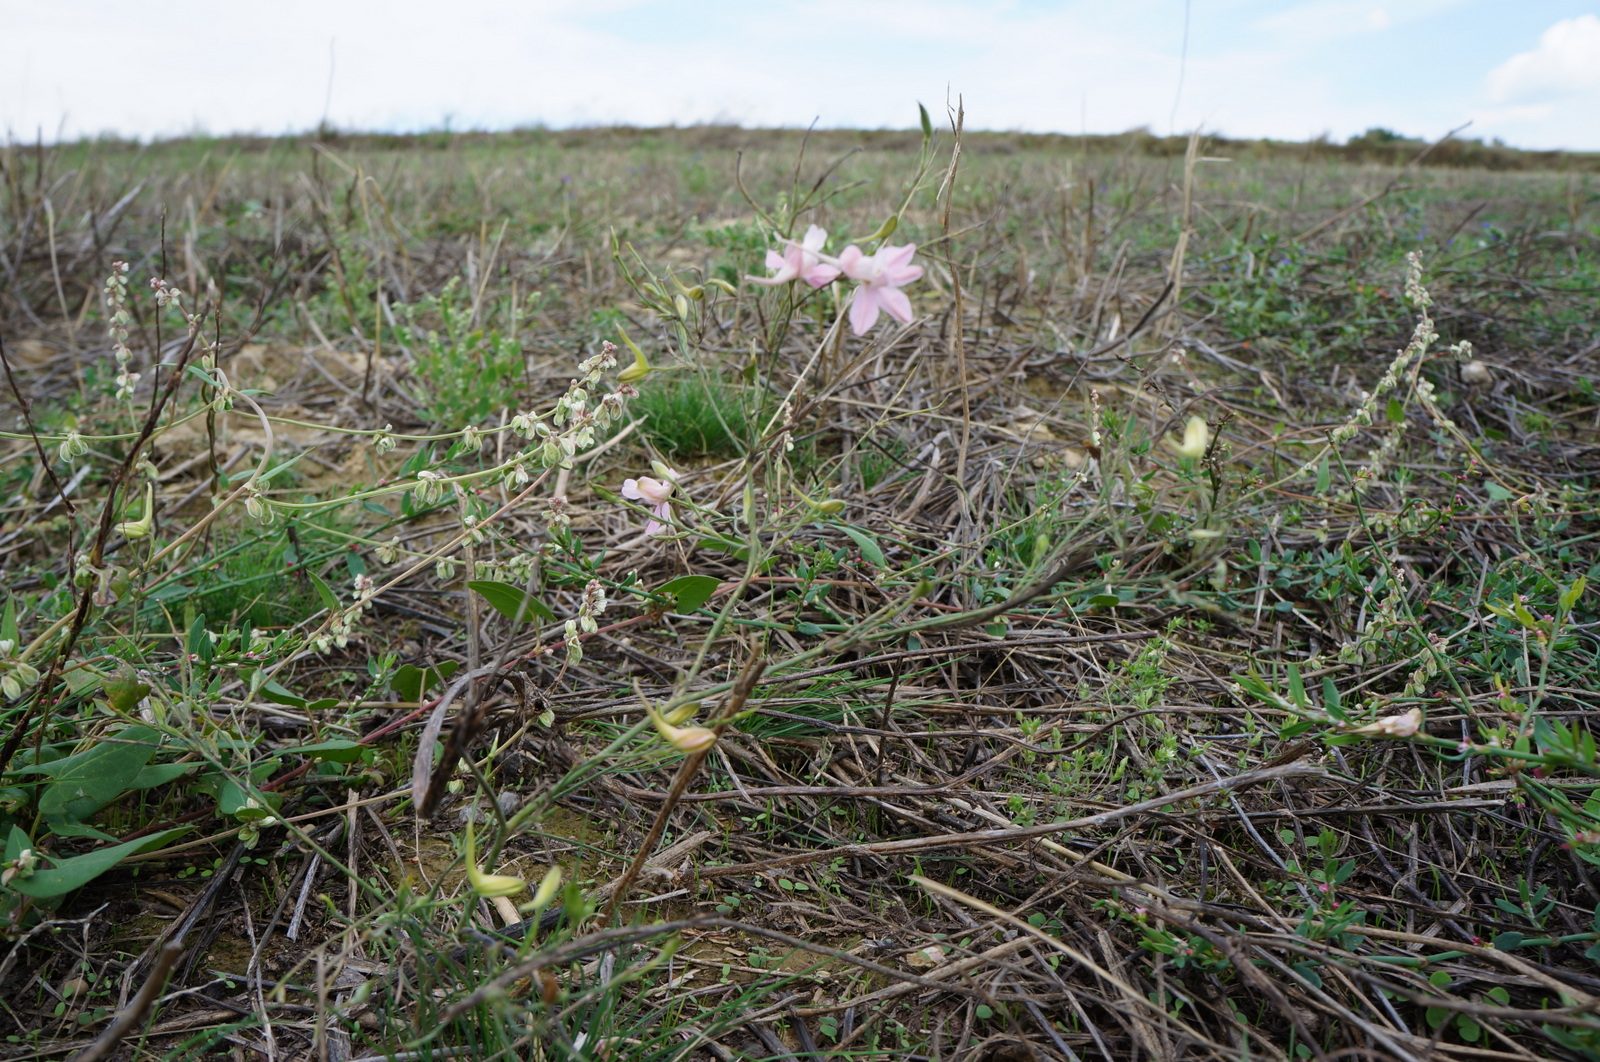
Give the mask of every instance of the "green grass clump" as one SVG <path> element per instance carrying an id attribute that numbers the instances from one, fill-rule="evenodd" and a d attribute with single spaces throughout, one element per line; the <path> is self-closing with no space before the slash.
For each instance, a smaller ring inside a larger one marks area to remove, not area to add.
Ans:
<path id="1" fill-rule="evenodd" d="M 736 457 L 750 449 L 760 428 L 760 407 L 752 388 L 714 376 L 675 373 L 643 390 L 633 409 L 646 418 L 641 430 L 653 448 L 670 457 Z"/>

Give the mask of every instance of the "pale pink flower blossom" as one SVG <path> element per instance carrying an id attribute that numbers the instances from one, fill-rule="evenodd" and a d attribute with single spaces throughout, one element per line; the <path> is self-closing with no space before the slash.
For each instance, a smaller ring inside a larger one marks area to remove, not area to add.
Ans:
<path id="1" fill-rule="evenodd" d="M 649 477 L 625 480 L 621 493 L 624 498 L 641 501 L 652 506 L 652 516 L 645 529 L 647 535 L 659 535 L 669 530 L 669 523 L 672 517 L 670 503 L 670 498 L 675 486 L 671 479 L 659 480 Z"/>
<path id="2" fill-rule="evenodd" d="M 915 244 L 900 246 L 883 246 L 871 256 L 865 255 L 858 246 L 851 244 L 839 255 L 838 263 L 845 276 L 859 283 L 850 311 L 850 323 L 855 334 L 862 335 L 873 327 L 881 310 L 902 323 L 911 323 L 913 312 L 908 298 L 899 288 L 923 276 L 923 267 L 908 264 L 917 249 Z"/>
<path id="3" fill-rule="evenodd" d="M 776 272 L 768 278 L 748 277 L 754 283 L 766 286 L 776 286 L 798 279 L 815 288 L 823 287 L 835 280 L 841 271 L 838 267 L 823 261 L 820 252 L 826 240 L 827 232 L 815 224 L 808 228 L 803 242 L 786 241 L 787 245 L 782 255 L 775 250 L 767 252 L 766 265 Z"/>

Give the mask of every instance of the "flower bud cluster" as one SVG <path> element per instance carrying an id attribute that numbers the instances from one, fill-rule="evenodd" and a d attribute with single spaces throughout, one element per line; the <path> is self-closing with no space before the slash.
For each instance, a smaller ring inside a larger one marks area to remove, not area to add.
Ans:
<path id="1" fill-rule="evenodd" d="M 363 604 L 340 610 L 335 613 L 326 632 L 319 635 L 313 640 L 313 650 L 319 653 L 326 653 L 334 647 L 342 649 L 346 647 L 353 633 L 355 620 L 362 610 Z"/>
<path id="2" fill-rule="evenodd" d="M 1362 392 L 1361 401 L 1344 423 L 1333 429 L 1329 436 L 1329 442 L 1337 447 L 1353 438 L 1362 428 L 1372 424 L 1380 403 L 1410 373 L 1413 392 L 1436 419 L 1443 418 L 1432 401 L 1432 386 L 1418 371 L 1438 335 L 1427 309 L 1433 300 L 1422 283 L 1421 255 L 1413 251 L 1408 257 L 1407 298 L 1419 309 L 1419 318 L 1408 345 L 1397 353 L 1371 393 Z M 1379 475 L 1393 453 L 1406 426 L 1402 419 L 1389 439 L 1368 456 L 1377 467 L 1371 467 L 1357 480 L 1369 480 Z M 1304 463 L 1291 478 L 1306 478 L 1316 474 L 1321 466 L 1322 454 Z"/>
<path id="3" fill-rule="evenodd" d="M 417 481 L 413 491 L 414 498 L 419 506 L 425 507 L 430 506 L 440 499 L 444 490 L 443 481 L 445 477 L 440 473 L 427 470 L 417 472 Z"/>
<path id="4" fill-rule="evenodd" d="M 545 440 L 539 451 L 539 462 L 546 467 L 570 467 L 575 453 L 593 446 L 597 431 L 604 430 L 621 417 L 629 400 L 639 393 L 630 383 L 624 383 L 591 405 L 591 389 L 597 385 L 603 373 L 616 365 L 616 347 L 608 341 L 603 343 L 601 352 L 579 363 L 580 377 L 571 381 L 568 391 L 558 400 L 550 418 L 551 425 L 566 429 L 557 435 L 529 414 L 520 413 L 512 421 L 512 428 L 522 435 L 537 434 Z"/>
<path id="5" fill-rule="evenodd" d="M 570 516 L 568 512 L 568 501 L 565 495 L 554 495 L 547 501 L 547 506 L 541 515 L 548 530 L 553 530 L 570 526 Z"/>
<path id="6" fill-rule="evenodd" d="M 270 525 L 273 521 L 273 510 L 258 487 L 253 484 L 247 484 L 244 489 L 245 509 L 250 518 L 262 524 Z"/>
<path id="7" fill-rule="evenodd" d="M 75 431 L 69 431 L 58 447 L 58 455 L 64 463 L 69 463 L 74 459 L 87 453 L 89 449 L 81 434 Z"/>
<path id="8" fill-rule="evenodd" d="M 18 647 L 12 639 L 2 639 L 0 643 L 0 692 L 9 700 L 14 700 L 39 681 L 40 675 L 37 669 L 14 655 Z"/>
<path id="9" fill-rule="evenodd" d="M 1366 626 L 1355 639 L 1341 647 L 1338 656 L 1341 661 L 1349 663 L 1373 663 L 1377 657 L 1376 648 L 1382 644 L 1399 645 L 1402 641 L 1398 634 L 1405 621 L 1401 614 L 1405 595 L 1402 569 L 1398 567 L 1398 556 L 1391 561 L 1394 574 L 1384 574 L 1368 595 L 1369 600 L 1381 586 L 1387 592 L 1377 601 L 1367 619 Z"/>
<path id="10" fill-rule="evenodd" d="M 592 634 L 598 632 L 598 621 L 608 605 L 603 585 L 597 580 L 590 580 L 586 586 L 580 604 L 578 622 L 581 629 L 586 633 Z"/>
<path id="11" fill-rule="evenodd" d="M 27 878 L 33 873 L 38 864 L 38 854 L 33 848 L 29 847 L 21 850 L 16 858 L 0 865 L 4 869 L 0 871 L 0 887 L 7 886 L 16 878 Z"/>
<path id="12" fill-rule="evenodd" d="M 118 369 L 115 397 L 118 401 L 131 398 L 142 374 L 131 371 L 132 352 L 128 345 L 128 326 L 133 322 L 128 307 L 127 275 L 130 267 L 123 260 L 112 263 L 112 271 L 106 282 L 105 303 L 109 313 L 109 332 Z"/>

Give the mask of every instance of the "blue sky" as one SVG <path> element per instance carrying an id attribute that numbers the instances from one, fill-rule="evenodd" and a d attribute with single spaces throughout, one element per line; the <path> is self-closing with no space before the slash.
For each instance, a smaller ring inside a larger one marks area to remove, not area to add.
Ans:
<path id="1" fill-rule="evenodd" d="M 1340 139 L 1375 125 L 1430 138 L 1471 120 L 1466 136 L 1498 137 L 1518 146 L 1600 150 L 1600 0 L 1190 0 L 1187 57 L 1183 58 L 1185 0 L 390 0 L 381 4 L 348 0 L 167 0 L 155 7 L 103 0 L 0 0 L 0 133 L 27 140 L 113 133 L 148 138 L 196 131 L 278 133 L 311 129 L 325 116 L 342 128 L 409 130 L 607 123 L 658 124 L 727 121 L 753 125 L 907 127 L 920 100 L 939 116 L 947 98 L 964 97 L 969 128 L 1110 132 L 1131 128 L 1301 139 L 1326 133 Z"/>

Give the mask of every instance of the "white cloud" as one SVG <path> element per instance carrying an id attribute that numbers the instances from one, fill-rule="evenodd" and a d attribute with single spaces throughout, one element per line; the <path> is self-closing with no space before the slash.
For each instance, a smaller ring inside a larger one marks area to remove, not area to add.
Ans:
<path id="1" fill-rule="evenodd" d="M 1298 42 L 1314 41 L 1386 29 L 1418 20 L 1462 4 L 1466 0 L 1391 0 L 1377 4 L 1370 0 L 1307 0 L 1266 16 L 1255 23 L 1258 27 Z"/>
<path id="2" fill-rule="evenodd" d="M 1600 87 L 1600 18 L 1592 13 L 1558 21 L 1544 32 L 1536 49 L 1516 54 L 1489 73 L 1488 78 L 1489 97 L 1497 104 L 1525 103 L 1567 96 Z"/>

